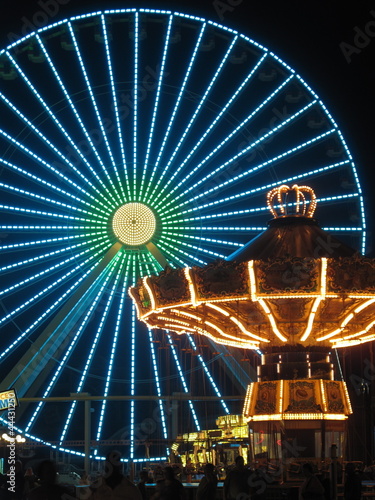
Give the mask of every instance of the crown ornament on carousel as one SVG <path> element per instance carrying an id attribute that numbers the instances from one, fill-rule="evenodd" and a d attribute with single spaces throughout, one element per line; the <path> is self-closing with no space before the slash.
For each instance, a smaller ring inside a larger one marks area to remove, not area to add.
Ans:
<path id="1" fill-rule="evenodd" d="M 314 214 L 317 205 L 315 193 L 311 187 L 307 186 L 299 186 L 295 183 L 291 188 L 284 184 L 269 191 L 267 195 L 267 205 L 274 218 L 292 216 L 299 216 L 312 218 Z"/>
<path id="2" fill-rule="evenodd" d="M 180 334 L 194 332 L 208 337 L 220 344 L 244 348 L 266 350 L 276 346 L 297 346 L 329 349 L 343 347 L 375 340 L 375 261 L 361 256 L 353 249 L 319 227 L 317 221 L 313 217 L 317 202 L 313 188 L 295 185 L 291 187 L 283 185 L 271 190 L 267 196 L 267 204 L 274 217 L 266 230 L 224 260 L 218 260 L 203 267 L 194 266 L 181 269 L 167 268 L 157 276 L 146 276 L 128 291 L 137 307 L 138 317 L 150 327 L 171 330 Z"/>

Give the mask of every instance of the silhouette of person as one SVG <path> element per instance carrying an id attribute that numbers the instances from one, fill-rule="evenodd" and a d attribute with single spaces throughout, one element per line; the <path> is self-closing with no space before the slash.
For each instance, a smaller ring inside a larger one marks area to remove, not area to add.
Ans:
<path id="1" fill-rule="evenodd" d="M 137 486 L 142 496 L 142 500 L 148 500 L 149 498 L 148 491 L 147 493 L 146 485 L 149 480 L 149 475 L 148 471 L 144 470 L 143 469 L 140 473 L 140 481 Z"/>
<path id="2" fill-rule="evenodd" d="M 344 486 L 344 500 L 360 500 L 362 493 L 362 484 L 361 479 L 355 468 L 355 464 L 351 463 L 346 464 L 345 472 L 346 474 Z"/>
<path id="3" fill-rule="evenodd" d="M 303 483 L 300 488 L 300 500 L 325 500 L 325 491 L 323 486 L 319 479 L 314 475 L 312 466 L 308 463 L 304 463 L 302 467 L 302 471 L 305 478 Z"/>
<path id="4" fill-rule="evenodd" d="M 27 496 L 27 500 L 57 500 L 70 498 L 74 498 L 74 491 L 73 491 L 57 482 L 57 472 L 55 463 L 50 460 L 45 460 L 38 466 L 37 474 L 39 481 L 39 486 L 38 486 L 30 491 Z"/>
<path id="5" fill-rule="evenodd" d="M 138 488 L 127 478 L 123 475 L 122 471 L 121 454 L 116 451 L 112 451 L 107 456 L 105 463 L 105 467 L 104 474 L 94 483 L 91 486 L 92 495 L 89 498 L 93 500 L 113 500 L 117 499 L 136 500 L 142 500 L 141 494 Z"/>
<path id="6" fill-rule="evenodd" d="M 182 484 L 179 480 L 174 477 L 174 471 L 172 467 L 165 467 L 164 472 L 164 480 L 157 482 L 157 489 L 156 493 L 152 496 L 152 500 L 185 500 L 185 493 L 184 488 Z"/>
<path id="7" fill-rule="evenodd" d="M 215 471 L 215 466 L 211 463 L 206 463 L 204 470 L 205 475 L 201 480 L 198 486 L 196 494 L 196 500 L 215 500 L 218 480 Z"/>
<path id="8" fill-rule="evenodd" d="M 235 500 L 239 495 L 244 493 L 248 495 L 250 494 L 250 480 L 251 472 L 249 469 L 245 468 L 244 459 L 241 455 L 238 455 L 235 460 L 235 466 L 227 475 L 224 481 L 224 486 L 223 490 L 224 496 L 224 500 Z"/>

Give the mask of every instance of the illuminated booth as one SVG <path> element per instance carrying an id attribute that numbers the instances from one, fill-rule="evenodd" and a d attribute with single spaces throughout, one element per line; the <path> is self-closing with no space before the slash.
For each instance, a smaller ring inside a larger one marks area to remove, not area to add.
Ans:
<path id="1" fill-rule="evenodd" d="M 300 457 L 327 458 L 332 443 L 338 445 L 338 456 L 343 458 L 345 451 L 345 424 L 352 411 L 345 382 L 335 372 L 331 353 L 334 349 L 371 341 L 375 338 L 375 261 L 358 255 L 353 249 L 321 229 L 313 216 L 317 200 L 312 189 L 306 186 L 287 186 L 283 185 L 268 192 L 267 202 L 273 216 L 266 230 L 226 259 L 216 261 L 206 266 L 181 269 L 166 268 L 160 275 L 144 277 L 130 292 L 137 307 L 138 317 L 150 327 L 171 330 L 181 334 L 185 332 L 196 332 L 224 345 L 257 350 L 261 353 L 261 364 L 258 368 L 258 380 L 248 386 L 242 414 L 249 424 L 251 440 L 251 458 L 281 459 L 296 456 Z"/>

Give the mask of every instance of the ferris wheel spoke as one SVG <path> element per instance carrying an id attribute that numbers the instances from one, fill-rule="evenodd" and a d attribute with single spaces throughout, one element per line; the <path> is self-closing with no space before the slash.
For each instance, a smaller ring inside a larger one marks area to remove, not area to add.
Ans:
<path id="1" fill-rule="evenodd" d="M 63 93 L 69 104 L 70 108 L 79 124 L 82 131 L 83 131 L 84 135 L 97 159 L 102 170 L 105 174 L 108 181 L 111 183 L 110 177 L 101 158 L 85 125 L 73 102 L 71 97 L 66 88 L 63 82 L 61 77 L 58 72 L 39 34 L 37 34 L 36 38 L 56 79 Z M 87 161 L 86 164 L 92 174 L 102 187 L 105 187 L 103 182 L 95 170 L 91 166 Z M 109 195 L 114 199 L 114 195 L 110 191 Z"/>
<path id="2" fill-rule="evenodd" d="M 10 292 L 14 292 L 18 288 L 25 285 L 29 285 L 35 280 L 41 279 L 43 277 L 50 274 L 51 275 L 55 273 L 60 267 L 65 267 L 73 261 L 80 260 L 80 258 L 90 252 L 90 249 L 87 249 L 58 263 L 35 274 L 28 277 L 27 278 L 16 283 L 7 288 L 0 290 L 0 297 L 5 294 Z"/>
<path id="3" fill-rule="evenodd" d="M 183 95 L 195 61 L 197 56 L 198 50 L 200 46 L 207 24 L 203 23 L 200 30 L 198 38 L 191 57 L 182 83 L 180 89 L 176 102 L 165 133 L 163 139 L 159 152 L 152 171 L 146 191 L 145 195 L 145 199 L 148 197 L 150 188 L 151 188 L 153 181 L 155 175 L 161 158 L 164 152 L 165 147 L 173 126 Z"/>
<path id="4" fill-rule="evenodd" d="M 64 274 L 44 288 L 39 292 L 23 302 L 23 303 L 1 318 L 0 319 L 0 325 L 8 321 L 23 311 L 27 307 L 41 300 L 45 296 L 52 292 L 55 288 L 60 286 L 73 275 L 80 270 L 80 271 L 91 262 L 96 260 L 98 256 L 102 254 L 102 250 L 93 253 L 85 260 L 81 262 L 81 263 Z M 111 255 L 113 251 L 112 248 L 117 251 L 119 245 L 114 245 L 107 253 L 107 255 Z M 102 263 L 106 261 L 106 256 L 99 262 L 99 266 L 96 262 L 96 268 L 100 269 L 102 264 Z"/>
<path id="5" fill-rule="evenodd" d="M 112 265 L 110 271 L 103 281 L 100 288 L 99 292 L 94 295 L 93 300 L 81 323 L 69 345 L 60 361 L 58 361 L 58 365 L 44 392 L 42 397 L 45 398 L 49 396 L 57 381 L 61 373 L 69 359 L 75 346 L 80 338 L 96 306 L 99 301 L 106 286 L 111 276 L 114 271 L 119 257 L 117 256 L 114 263 Z M 40 401 L 36 408 L 26 427 L 27 433 L 31 428 L 43 406 L 45 402 Z"/>
<path id="6" fill-rule="evenodd" d="M 25 74 L 12 55 L 8 52 L 6 52 L 9 59 L 17 70 L 20 75 L 40 103 L 50 116 L 57 127 L 89 169 L 92 169 L 89 163 L 80 150 L 74 141 L 45 101 Z M 47 140 L 47 144 L 57 153 L 75 174 L 86 184 L 93 190 L 100 194 L 100 192 L 88 179 L 80 170 L 75 167 L 71 161 L 66 158 L 63 154 L 59 152 L 51 142 Z M 32 124 L 31 128 L 35 131 L 38 130 Z"/>
<path id="7" fill-rule="evenodd" d="M 212 387 L 216 394 L 219 398 L 223 398 L 220 391 L 213 379 L 210 373 L 206 364 L 203 359 L 202 355 L 198 353 L 198 359 L 201 364 L 208 379 Z M 188 333 L 186 334 L 193 349 L 197 354 L 198 351 L 197 347 L 193 339 L 191 334 Z M 220 399 L 220 402 L 226 414 L 230 414 L 230 412 L 226 404 L 223 399 Z"/>
<path id="8" fill-rule="evenodd" d="M 180 363 L 170 334 L 168 332 L 167 334 L 167 338 L 173 355 L 183 388 L 185 393 L 189 393 L 189 390 L 187 384 L 181 368 L 181 364 Z M 195 425 L 197 431 L 201 430 L 200 426 L 194 407 L 192 400 L 189 399 L 188 401 Z"/>
<path id="9" fill-rule="evenodd" d="M 149 342 L 154 373 L 154 378 L 156 387 L 156 391 L 159 398 L 159 404 L 160 416 L 162 427 L 163 435 L 164 439 L 168 439 L 168 434 L 164 409 L 162 400 L 160 399 L 162 395 L 158 369 L 155 352 L 154 343 L 154 339 L 152 333 L 150 329 L 148 329 Z"/>
<path id="10" fill-rule="evenodd" d="M 69 205 L 65 203 L 42 196 L 32 192 L 21 189 L 11 185 L 0 182 L 0 187 L 8 191 L 18 193 L 25 197 L 32 199 L 39 200 L 46 204 L 56 205 L 70 211 L 81 212 L 87 215 L 95 215 L 87 210 L 78 207 L 73 205 Z M 96 213 L 96 217 L 104 219 L 106 218 L 102 215 L 97 214 Z M 99 210 L 96 206 L 94 209 Z M 106 210 L 107 214 L 110 211 Z"/>
<path id="11" fill-rule="evenodd" d="M 135 11 L 134 18 L 134 87 L 133 91 L 134 95 L 133 102 L 133 188 L 132 199 L 133 201 L 137 200 L 138 191 L 137 186 L 137 152 L 137 141 L 138 137 L 137 136 L 138 132 L 137 128 L 138 124 L 138 74 L 139 68 L 138 69 L 139 36 L 139 13 Z"/>
<path id="12" fill-rule="evenodd" d="M 216 154 L 234 137 L 251 122 L 258 113 L 283 90 L 286 86 L 293 79 L 294 75 L 292 74 L 287 77 L 272 93 L 267 96 L 257 108 L 253 111 L 231 132 L 216 146 L 211 150 L 209 154 L 187 173 L 168 193 L 170 196 L 184 184 L 194 175 Z M 196 145 L 186 157 L 171 178 L 165 185 L 167 187 L 169 184 L 186 164 L 201 143 L 206 137 L 221 116 L 221 112 L 214 121 L 202 136 Z M 243 87 L 243 83 L 240 86 L 221 111 L 224 112 L 235 99 Z M 259 68 L 268 54 L 264 54 L 257 64 L 248 76 L 249 80 Z M 171 203 L 169 202 L 167 206 Z"/>
<path id="13" fill-rule="evenodd" d="M 27 126 L 52 150 L 68 165 L 71 166 L 71 164 L 61 151 L 59 151 L 47 137 L 35 126 L 33 124 L 25 115 L 0 92 L 0 99 L 4 101 L 7 105 Z M 98 189 L 93 186 L 93 184 L 87 181 L 90 187 L 96 191 L 101 197 L 103 195 Z M 90 168 L 92 170 L 91 165 Z"/>
<path id="14" fill-rule="evenodd" d="M 28 259 L 14 262 L 11 264 L 0 267 L 0 272 L 5 272 L 5 271 L 19 267 L 27 266 L 31 264 L 34 264 L 40 260 L 45 261 L 51 258 L 55 258 L 60 255 L 64 253 L 72 252 L 93 242 L 83 241 L 85 242 L 78 243 L 74 245 L 65 246 L 56 250 L 35 256 Z M 105 236 L 100 239 L 104 240 Z"/>
<path id="15" fill-rule="evenodd" d="M 97 349 L 99 340 L 102 335 L 106 320 L 107 320 L 114 297 L 114 295 L 117 290 L 119 281 L 123 271 L 124 265 L 124 257 L 118 268 L 113 267 L 112 276 L 108 276 L 108 279 L 114 276 L 114 282 L 112 286 L 102 315 L 95 335 L 89 350 L 80 380 L 75 391 L 76 394 L 82 392 L 90 367 L 93 361 L 94 354 Z M 64 441 L 70 425 L 77 404 L 77 400 L 74 400 L 71 405 L 63 430 L 60 437 L 60 445 Z M 113 275 L 116 270 L 116 276 Z"/>
<path id="16" fill-rule="evenodd" d="M 312 178 L 323 173 L 348 165 L 349 159 L 344 161 L 338 162 L 305 172 L 302 172 L 297 175 L 279 179 L 273 183 L 271 183 L 238 193 L 227 197 L 216 199 L 212 202 L 197 206 L 182 212 L 183 213 L 189 213 L 225 203 L 242 198 L 247 198 L 256 194 L 264 194 L 274 187 L 279 185 L 306 179 L 307 178 Z"/>
<path id="17" fill-rule="evenodd" d="M 208 195 L 233 183 L 249 175 L 282 159 L 284 159 L 288 156 L 309 147 L 335 133 L 335 129 L 332 129 L 319 135 L 292 148 L 287 151 L 275 156 L 268 160 L 237 175 L 223 182 L 219 183 L 211 189 L 207 190 L 192 198 L 191 201 L 195 201 L 198 199 Z M 210 174 L 196 184 L 195 187 L 205 181 L 219 172 L 239 158 L 244 155 L 246 151 L 244 150 L 239 153 L 216 169 Z"/>
<path id="18" fill-rule="evenodd" d="M 165 166 L 156 184 L 155 191 L 156 192 L 161 182 L 166 174 L 172 163 L 181 146 L 189 132 L 204 104 L 209 95 L 212 88 L 215 84 L 224 66 L 227 61 L 229 56 L 232 51 L 234 46 L 239 37 L 235 36 L 226 52 L 223 57 L 210 82 L 198 104 L 178 143 L 173 152 L 171 156 Z M 162 188 L 154 200 L 155 204 L 157 200 L 164 191 Z"/>
<path id="19" fill-rule="evenodd" d="M 142 171 L 142 175 L 139 192 L 139 199 L 145 201 L 143 194 L 148 166 L 154 134 L 156 121 L 157 116 L 159 107 L 161 90 L 165 72 L 165 66 L 169 47 L 172 25 L 174 18 L 173 14 L 169 16 L 168 21 L 167 32 L 165 38 L 160 70 L 158 77 L 158 81 L 156 93 L 155 102 L 153 106 L 153 110 L 150 129 L 145 157 L 143 170 Z"/>
<path id="20" fill-rule="evenodd" d="M 50 238 L 41 240 L 29 241 L 0 246 L 0 251 L 5 251 L 17 249 L 26 250 L 30 247 L 35 246 L 35 247 L 42 246 L 44 250 L 46 244 L 67 243 L 73 240 L 80 239 L 85 239 L 85 244 L 87 244 L 86 237 L 91 237 L 92 233 L 88 234 L 83 233 L 81 234 L 61 237 L 55 238 Z M 65 230 L 76 229 L 86 230 L 86 227 L 68 226 L 36 226 L 1 226 L 2 228 L 12 230 L 23 230 L 23 229 L 27 231 L 32 230 L 59 230 L 57 231 Z M 99 232 L 92 241 L 99 241 L 105 238 Z"/>
<path id="21" fill-rule="evenodd" d="M 61 219 L 67 219 L 73 221 L 85 222 L 86 219 L 82 217 L 69 216 L 67 215 L 50 212 L 45 212 L 38 210 L 28 209 L 24 208 L 0 204 L 0 209 L 11 212 L 31 214 L 40 217 L 50 219 L 48 218 L 56 219 L 54 218 Z"/>
<path id="22" fill-rule="evenodd" d="M 90 207 L 90 203 L 72 194 L 67 192 L 51 183 L 31 173 L 26 170 L 7 161 L 1 158 L 0 159 L 0 163 L 12 170 L 20 174 L 22 177 L 26 177 L 37 183 L 47 187 L 50 190 L 52 190 L 69 198 L 76 201 L 77 203 L 89 205 Z"/>
<path id="23" fill-rule="evenodd" d="M 8 141 L 10 142 L 20 150 L 24 151 L 27 155 L 32 157 L 35 160 L 40 163 L 49 170 L 51 171 L 65 181 L 66 183 L 85 194 L 88 198 L 95 199 L 94 195 L 90 194 L 83 188 L 74 182 L 74 181 L 67 177 L 61 172 L 45 161 L 41 158 L 35 153 L 11 136 L 4 131 L 5 130 L 0 129 L 0 135 L 4 137 Z"/>
<path id="24" fill-rule="evenodd" d="M 73 27 L 71 22 L 68 22 L 67 24 L 79 63 L 90 97 L 105 145 L 113 168 L 117 179 L 121 186 L 121 182 L 112 150 L 110 146 L 105 128 L 103 122 L 95 97 L 85 66 L 78 44 L 76 38 Z M 104 166 L 104 171 L 106 176 L 110 183 L 113 191 L 117 197 L 118 200 L 121 201 L 121 197 L 113 183 L 112 179 Z"/>
<path id="25" fill-rule="evenodd" d="M 267 139 L 269 139 L 273 134 L 277 133 L 280 129 L 284 129 L 286 125 L 291 124 L 289 123 L 298 118 L 316 104 L 316 101 L 312 101 L 297 112 L 292 115 L 284 120 L 268 132 L 264 134 L 258 139 L 245 148 L 213 171 L 205 176 L 197 182 L 188 188 L 184 192 L 184 196 L 189 192 L 195 189 L 204 182 L 205 182 L 214 176 L 226 167 L 253 149 L 258 146 Z M 176 199 L 180 198 L 183 194 L 176 196 Z M 191 199 L 194 200 L 199 197 L 195 197 Z"/>
<path id="26" fill-rule="evenodd" d="M 253 111 L 232 131 L 216 146 L 212 149 L 210 153 L 194 167 L 182 178 L 180 182 L 176 183 L 175 187 L 170 190 L 169 196 L 172 196 L 175 191 L 181 189 L 181 186 L 184 184 L 194 175 L 212 158 L 234 137 L 249 124 L 260 111 L 285 88 L 288 83 L 293 79 L 294 75 L 289 75 L 279 86 L 278 88 L 265 98 L 259 106 Z M 174 202 L 170 201 L 166 204 L 163 204 L 165 208 Z M 190 153 L 185 159 L 183 163 L 190 159 Z M 180 196 L 176 196 L 177 200 Z M 161 204 L 159 203 L 157 207 Z"/>
<path id="27" fill-rule="evenodd" d="M 266 51 L 260 58 L 247 76 L 232 95 L 225 105 L 218 114 L 207 129 L 204 132 L 198 141 L 186 157 L 172 174 L 166 182 L 164 186 L 164 191 L 166 191 L 169 186 L 197 150 L 202 143 L 225 114 L 230 106 L 234 102 L 241 92 L 248 84 L 251 79 L 255 74 L 268 55 Z M 203 163 L 201 162 L 198 166 L 189 171 L 189 173 L 184 176 L 182 180 L 169 190 L 171 195 L 198 170 Z M 216 147 L 212 152 L 212 154 L 217 151 Z M 238 126 L 235 130 L 239 130 Z M 160 204 L 156 204 L 157 208 Z M 230 133 L 228 139 L 230 138 Z"/>
<path id="28" fill-rule="evenodd" d="M 101 406 L 98 427 L 96 433 L 96 440 L 98 441 L 101 439 L 102 435 L 103 426 L 107 404 L 107 400 L 104 398 L 108 397 L 113 369 L 117 347 L 118 339 L 123 319 L 125 299 L 127 295 L 127 288 L 128 284 L 126 278 L 123 283 L 120 298 L 113 338 L 108 367 L 103 395 L 104 397 Z M 128 276 L 130 261 L 124 257 L 123 265 L 127 266 L 125 267 L 124 276 Z M 95 450 L 94 454 L 97 454 L 97 450 Z"/>
<path id="29" fill-rule="evenodd" d="M 84 274 L 66 291 L 49 307 L 39 316 L 39 318 L 23 331 L 21 335 L 17 338 L 7 347 L 0 354 L 0 359 L 6 358 L 11 352 L 22 341 L 26 339 L 29 333 L 30 333 L 56 309 L 86 278 L 90 273 L 94 270 L 95 266 L 93 266 Z M 12 377 L 10 386 L 15 383 L 16 379 Z"/>
<path id="30" fill-rule="evenodd" d="M 245 232 L 243 233 L 261 232 L 267 229 L 267 226 L 202 226 L 197 227 L 193 226 L 186 226 L 185 230 L 194 230 L 220 232 Z"/>
<path id="31" fill-rule="evenodd" d="M 118 102 L 116 95 L 116 90 L 110 49 L 109 44 L 106 21 L 106 16 L 102 13 L 101 19 L 106 55 L 108 68 L 108 72 L 111 89 L 114 111 L 115 115 L 116 125 L 120 147 L 122 168 L 125 174 L 125 181 L 127 194 L 126 195 L 116 167 L 115 170 L 115 174 L 123 197 L 123 201 L 130 198 L 130 186 L 128 173 L 126 165 L 127 165 L 125 150 L 119 113 Z"/>
<path id="32" fill-rule="evenodd" d="M 162 251 L 165 252 L 166 256 L 169 257 L 172 262 L 176 261 L 177 262 L 184 267 L 188 266 L 187 262 L 193 262 L 197 264 L 205 265 L 208 263 L 196 257 L 196 255 L 191 254 L 181 249 L 182 245 L 176 248 L 176 247 L 170 244 L 168 240 L 158 242 L 159 246 Z M 182 258 L 187 258 L 187 261 L 182 260 Z"/>
<path id="33" fill-rule="evenodd" d="M 216 258 L 224 259 L 225 257 L 226 256 L 220 253 L 211 251 L 207 248 L 201 248 L 187 242 L 185 242 L 184 247 L 186 249 L 190 249 L 190 251 L 200 251 L 201 253 L 209 255 Z M 163 241 L 165 245 L 166 244 L 170 243 L 178 245 L 179 243 L 180 242 L 171 236 L 168 238 L 161 237 L 161 241 Z"/>
<path id="34" fill-rule="evenodd" d="M 232 241 L 215 239 L 211 238 L 206 238 L 200 235 L 193 235 L 185 234 L 181 237 L 179 233 L 175 233 L 171 231 L 166 230 L 165 233 L 169 240 L 169 236 L 174 237 L 190 240 L 194 240 L 196 241 L 203 242 L 214 245 L 231 246 L 238 248 L 242 246 L 242 244 L 237 242 Z M 190 229 L 185 227 L 185 231 Z M 197 228 L 192 229 L 195 231 Z"/>

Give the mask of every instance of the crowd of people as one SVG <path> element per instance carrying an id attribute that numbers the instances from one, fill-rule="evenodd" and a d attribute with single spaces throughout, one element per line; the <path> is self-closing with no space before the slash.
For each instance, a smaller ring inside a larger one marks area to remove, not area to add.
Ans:
<path id="1" fill-rule="evenodd" d="M 0 476 L 0 500 L 68 500 L 76 498 L 83 500 L 186 500 L 188 496 L 185 488 L 175 474 L 179 471 L 171 466 L 160 468 L 158 477 L 151 477 L 146 469 L 140 472 L 137 484 L 131 481 L 123 472 L 123 463 L 119 452 L 113 451 L 107 455 L 102 474 L 93 482 L 86 472 L 82 474 L 79 484 L 72 486 L 60 484 L 55 463 L 50 460 L 44 460 L 38 464 L 36 475 L 29 466 L 24 473 L 21 461 L 16 461 L 14 469 L 14 488 L 8 488 L 8 474 Z M 259 469 L 254 471 L 247 467 L 242 456 L 238 455 L 232 468 L 228 470 L 223 485 L 222 500 L 235 500 L 247 498 L 253 500 L 266 500 L 267 483 Z M 303 481 L 299 489 L 299 500 L 328 500 L 332 499 L 329 477 L 316 475 L 310 462 L 302 465 Z M 218 478 L 214 464 L 208 463 L 204 466 L 204 472 L 196 489 L 195 500 L 213 500 L 217 499 Z M 343 500 L 360 500 L 362 495 L 362 479 L 353 463 L 346 465 Z M 151 490 L 147 484 L 154 482 L 154 486 Z"/>

